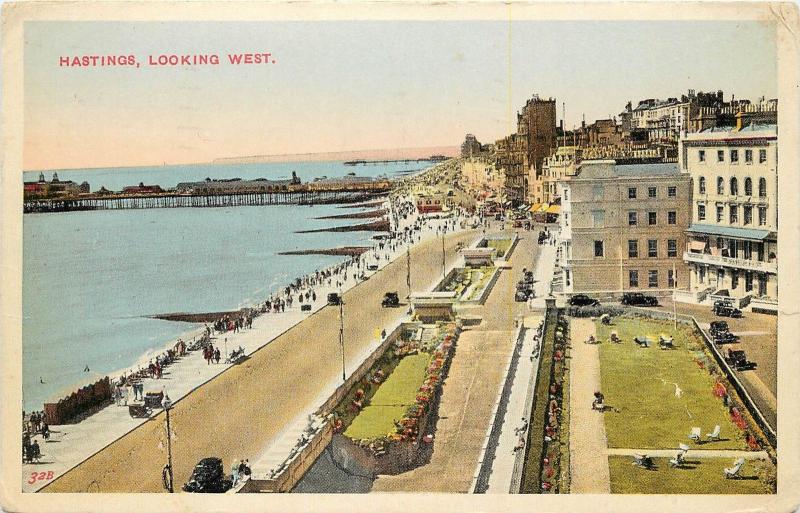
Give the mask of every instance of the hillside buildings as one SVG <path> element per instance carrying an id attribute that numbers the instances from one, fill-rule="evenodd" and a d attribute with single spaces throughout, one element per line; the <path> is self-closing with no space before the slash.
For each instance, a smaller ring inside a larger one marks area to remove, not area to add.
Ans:
<path id="1" fill-rule="evenodd" d="M 59 180 L 57 172 L 54 172 L 51 182 L 46 180 L 43 172 L 41 171 L 37 181 L 33 182 L 24 182 L 23 195 L 24 199 L 33 198 L 40 198 L 64 196 L 76 196 L 80 194 L 87 194 L 91 191 L 89 183 L 84 181 L 80 184 L 70 180 Z"/>
<path id="2" fill-rule="evenodd" d="M 691 224 L 687 230 L 688 244 L 683 257 L 690 269 L 690 295 L 682 298 L 691 301 L 702 301 L 707 294 L 735 297 L 743 307 L 754 297 L 763 303 L 775 303 L 777 299 L 777 235 L 778 223 L 777 126 L 753 124 L 742 126 L 742 116 L 738 116 L 739 127 L 723 129 L 715 128 L 685 135 L 680 142 L 680 161 L 681 171 L 692 178 L 694 190 Z"/>
<path id="3" fill-rule="evenodd" d="M 618 165 L 612 160 L 582 162 L 575 176 L 560 182 L 561 208 L 559 251 L 561 256 L 564 292 L 568 295 L 579 292 L 600 296 L 615 296 L 630 291 L 643 291 L 666 294 L 677 288 L 688 288 L 689 280 L 688 268 L 682 257 L 691 213 L 691 183 L 689 175 L 680 172 L 676 164 L 654 164 Z"/>

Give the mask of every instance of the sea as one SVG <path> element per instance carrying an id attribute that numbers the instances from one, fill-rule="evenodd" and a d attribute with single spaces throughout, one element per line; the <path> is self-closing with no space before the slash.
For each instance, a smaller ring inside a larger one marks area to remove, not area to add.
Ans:
<path id="1" fill-rule="evenodd" d="M 195 324 L 152 319 L 148 316 L 164 313 L 228 311 L 261 301 L 296 278 L 343 260 L 347 257 L 317 255 L 283 256 L 277 253 L 284 251 L 371 244 L 372 232 L 345 232 L 295 233 L 302 230 L 362 223 L 363 219 L 318 220 L 314 218 L 361 211 L 332 205 L 298 206 L 279 205 L 220 208 L 185 208 L 90 211 L 23 215 L 23 410 L 40 410 L 43 403 L 68 395 L 78 387 L 158 354 L 172 339 L 194 328 Z M 322 176 L 334 177 L 347 175 L 402 177 L 427 169 L 427 162 L 348 166 L 340 162 L 208 164 L 123 168 L 57 170 L 59 180 L 88 181 L 93 192 L 103 186 L 112 191 L 141 183 L 173 187 L 180 182 L 209 178 L 276 179 L 289 178 L 294 170 L 303 182 Z M 25 181 L 38 180 L 38 172 L 25 172 Z M 51 180 L 53 171 L 46 171 L 46 179 Z"/>

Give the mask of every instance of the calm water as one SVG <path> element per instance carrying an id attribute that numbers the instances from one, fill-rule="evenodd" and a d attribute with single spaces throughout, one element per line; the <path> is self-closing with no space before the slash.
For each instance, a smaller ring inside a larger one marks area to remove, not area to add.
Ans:
<path id="1" fill-rule="evenodd" d="M 165 209 L 29 214 L 24 216 L 23 337 L 23 409 L 40 409 L 43 402 L 72 390 L 77 384 L 136 363 L 145 353 L 163 348 L 166 343 L 193 325 L 145 318 L 156 313 L 222 311 L 263 299 L 298 276 L 343 260 L 342 256 L 278 256 L 279 251 L 368 244 L 371 232 L 294 234 L 298 230 L 362 222 L 358 220 L 318 220 L 314 217 L 357 211 L 329 205 L 309 207 L 291 206 Z M 61 180 L 89 181 L 93 190 L 103 185 L 112 190 L 142 181 L 170 187 L 181 181 L 214 178 L 272 178 L 286 176 L 294 169 L 303 180 L 323 175 L 340 176 L 353 170 L 361 175 L 393 174 L 423 164 L 346 167 L 338 163 L 177 166 L 58 172 Z M 26 173 L 26 180 L 34 179 L 38 173 Z M 92 372 L 82 372 L 87 364 Z"/>

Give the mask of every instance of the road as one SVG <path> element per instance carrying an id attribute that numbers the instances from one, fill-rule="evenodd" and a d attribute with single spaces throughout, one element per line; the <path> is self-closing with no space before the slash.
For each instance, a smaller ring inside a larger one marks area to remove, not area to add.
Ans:
<path id="1" fill-rule="evenodd" d="M 176 488 L 187 480 L 195 464 L 204 457 L 221 457 L 227 470 L 234 459 L 255 458 L 295 417 L 315 408 L 319 395 L 341 372 L 337 308 L 325 307 L 253 354 L 250 359 L 217 377 L 176 403 L 171 411 L 171 422 L 175 438 L 172 445 Z M 94 455 L 44 488 L 42 492 L 162 492 L 161 471 L 166 459 L 163 443 L 165 427 L 162 413 Z M 350 368 L 354 368 L 356 358 L 372 343 L 380 329 L 397 321 L 406 309 L 382 309 L 379 302 L 386 291 L 406 291 L 406 259 L 398 258 L 375 275 L 344 294 L 346 353 Z M 412 283 L 416 291 L 442 274 L 441 240 L 423 241 L 411 251 Z M 476 230 L 448 236 L 446 240 L 448 266 L 458 258 L 454 247 L 459 243 L 470 244 L 479 234 Z"/>

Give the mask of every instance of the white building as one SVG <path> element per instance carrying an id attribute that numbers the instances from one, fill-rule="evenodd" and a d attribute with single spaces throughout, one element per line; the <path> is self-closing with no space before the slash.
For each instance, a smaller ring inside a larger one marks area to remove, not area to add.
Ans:
<path id="1" fill-rule="evenodd" d="M 735 297 L 741 306 L 749 304 L 772 307 L 777 305 L 777 231 L 778 227 L 777 182 L 777 125 L 767 125 L 752 125 L 739 129 L 715 129 L 684 135 L 679 142 L 679 155 L 681 171 L 690 174 L 693 182 L 692 221 L 687 233 L 687 247 L 683 257 L 690 269 L 690 294 L 679 299 L 701 302 L 708 294 Z"/>

